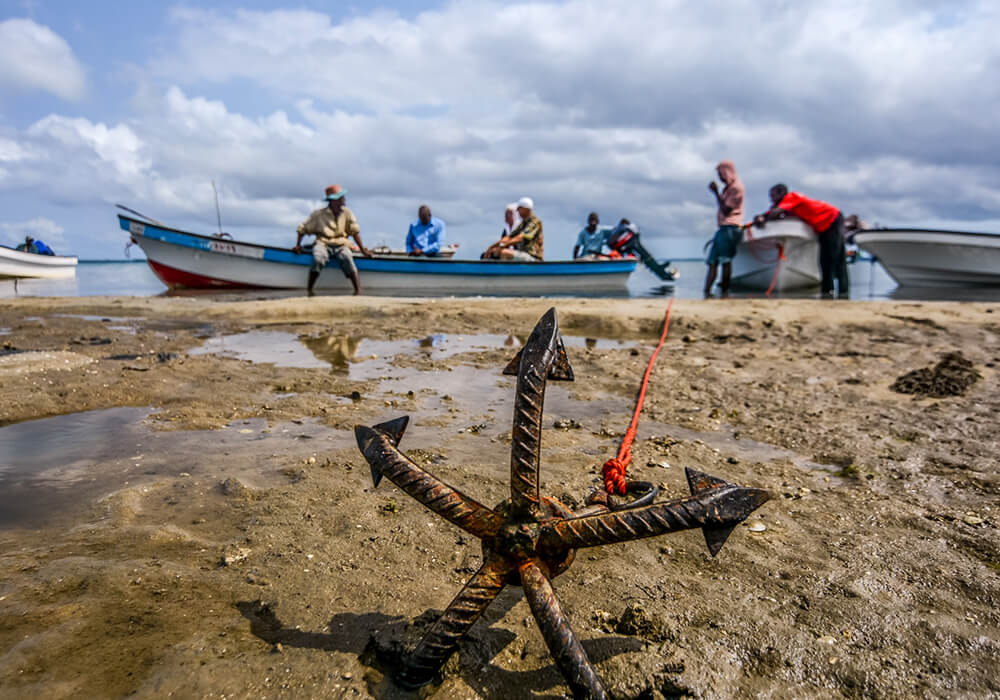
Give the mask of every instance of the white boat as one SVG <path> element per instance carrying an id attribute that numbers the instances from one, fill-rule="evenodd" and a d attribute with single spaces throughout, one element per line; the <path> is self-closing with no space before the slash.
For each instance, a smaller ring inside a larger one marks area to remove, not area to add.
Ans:
<path id="1" fill-rule="evenodd" d="M 1000 285 L 1000 235 L 996 234 L 907 228 L 886 228 L 857 231 L 853 238 L 858 247 L 876 258 L 899 285 L 924 286 L 953 286 Z"/>
<path id="2" fill-rule="evenodd" d="M 59 279 L 74 278 L 78 261 L 77 257 L 45 255 L 16 250 L 8 247 L 0 246 L 0 279 L 19 278 L 38 278 Z"/>
<path id="3" fill-rule="evenodd" d="M 639 261 L 634 258 L 587 261 L 530 262 L 376 255 L 369 258 L 355 254 L 363 292 L 421 295 L 446 293 L 518 295 L 537 294 L 596 294 L 625 292 L 627 280 Z M 307 253 L 296 253 L 292 250 L 191 233 L 119 214 L 120 225 L 142 249 L 152 270 L 168 288 L 221 289 L 304 289 L 313 257 Z M 353 288 L 335 263 L 323 269 L 316 283 L 317 291 L 348 292 Z"/>
<path id="4" fill-rule="evenodd" d="M 818 263 L 818 238 L 811 228 L 799 219 L 786 218 L 767 222 L 764 228 L 746 228 L 732 263 L 731 285 L 734 289 L 784 291 L 820 285 L 821 279 Z"/>

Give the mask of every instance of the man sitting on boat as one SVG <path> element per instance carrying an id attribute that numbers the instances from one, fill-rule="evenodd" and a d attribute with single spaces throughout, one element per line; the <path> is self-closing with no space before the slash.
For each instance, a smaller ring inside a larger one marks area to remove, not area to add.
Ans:
<path id="1" fill-rule="evenodd" d="M 590 212 L 587 224 L 579 233 L 573 252 L 573 259 L 603 259 L 609 257 L 605 251 L 609 236 L 612 232 L 612 226 L 599 226 L 599 215 L 595 212 Z"/>
<path id="2" fill-rule="evenodd" d="M 15 248 L 16 250 L 30 253 L 54 256 L 55 254 L 53 250 L 43 242 L 28 235 L 25 238 L 25 242 L 19 245 Z"/>
<path id="3" fill-rule="evenodd" d="M 406 239 L 406 253 L 411 256 L 434 256 L 438 255 L 445 237 L 446 227 L 444 222 L 440 219 L 432 216 L 431 211 L 428 205 L 424 204 L 419 207 L 418 214 L 418 219 L 410 224 Z"/>
<path id="4" fill-rule="evenodd" d="M 361 253 L 366 257 L 372 256 L 362 243 L 358 222 L 352 211 L 345 206 L 345 196 L 348 191 L 336 184 L 325 188 L 325 198 L 329 204 L 325 207 L 314 211 L 297 229 L 297 241 L 293 250 L 297 253 L 301 253 L 301 241 L 304 236 L 314 235 L 316 239 L 313 249 L 313 261 L 308 278 L 308 292 L 310 296 L 314 295 L 314 286 L 322 270 L 326 265 L 331 255 L 337 259 L 346 277 L 351 280 L 355 295 L 360 294 L 360 284 L 358 272 L 349 243 L 348 236 L 355 240 Z"/>
<path id="5" fill-rule="evenodd" d="M 721 192 L 716 182 L 712 181 L 709 186 L 716 199 L 718 207 L 717 218 L 717 228 L 706 263 L 708 267 L 703 295 L 707 298 L 711 296 L 712 287 L 715 281 L 719 265 L 722 264 L 722 278 L 719 286 L 724 297 L 729 291 L 732 269 L 732 261 L 736 254 L 737 247 L 742 237 L 744 187 L 736 172 L 734 163 L 729 160 L 722 160 L 717 166 L 716 171 L 724 186 Z"/>
<path id="6" fill-rule="evenodd" d="M 541 220 L 533 213 L 533 200 L 528 197 L 523 197 L 517 203 L 517 212 L 521 219 L 520 223 L 512 230 L 510 235 L 502 237 L 499 241 L 491 245 L 482 255 L 482 259 L 493 259 L 527 261 L 543 261 L 543 226 Z"/>
<path id="7" fill-rule="evenodd" d="M 791 215 L 802 220 L 812 228 L 819 238 L 821 279 L 821 291 L 824 296 L 833 296 L 835 276 L 837 281 L 838 295 L 842 298 L 847 298 L 849 291 L 849 285 L 844 230 L 845 224 L 843 214 L 835 207 L 822 201 L 809 199 L 795 192 L 790 192 L 784 184 L 776 184 L 769 190 L 769 197 L 773 206 L 769 211 L 755 217 L 753 222 L 755 226 L 764 227 L 766 221 L 779 219 Z"/>

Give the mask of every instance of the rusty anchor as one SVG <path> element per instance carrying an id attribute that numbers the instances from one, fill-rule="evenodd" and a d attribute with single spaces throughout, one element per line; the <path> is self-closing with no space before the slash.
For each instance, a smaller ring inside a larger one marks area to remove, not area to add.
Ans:
<path id="1" fill-rule="evenodd" d="M 416 688 L 431 682 L 470 628 L 507 585 L 520 585 L 547 646 L 575 698 L 608 698 L 608 693 L 564 613 L 550 581 L 572 565 L 576 549 L 655 536 L 687 529 L 702 528 L 711 556 L 715 556 L 734 528 L 770 497 L 766 490 L 741 487 L 692 469 L 686 469 L 690 497 L 648 504 L 650 489 L 639 488 L 643 495 L 623 506 L 594 503 L 577 514 L 553 498 L 539 494 L 540 449 L 546 380 L 574 380 L 553 307 L 540 319 L 524 346 L 503 371 L 517 376 L 510 467 L 510 497 L 492 510 L 453 488 L 406 457 L 397 447 L 409 422 L 406 416 L 371 427 L 355 426 L 358 445 L 369 465 L 376 487 L 384 476 L 426 507 L 482 541 L 484 562 L 396 671 L 395 682 L 407 688 Z"/>

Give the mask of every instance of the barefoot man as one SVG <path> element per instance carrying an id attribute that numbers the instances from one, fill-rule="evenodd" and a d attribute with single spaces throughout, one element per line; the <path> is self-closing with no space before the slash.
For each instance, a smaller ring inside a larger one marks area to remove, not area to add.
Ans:
<path id="1" fill-rule="evenodd" d="M 336 258 L 345 276 L 351 280 L 355 295 L 360 294 L 360 283 L 358 273 L 349 244 L 348 237 L 354 238 L 362 254 L 366 257 L 372 256 L 361 241 L 359 225 L 353 212 L 345 206 L 345 196 L 348 191 L 335 184 L 326 188 L 325 195 L 328 205 L 313 212 L 297 229 L 297 241 L 293 250 L 297 253 L 301 253 L 301 241 L 304 236 L 314 235 L 316 239 L 313 249 L 313 261 L 308 278 L 308 294 L 313 297 L 315 283 L 331 256 Z"/>

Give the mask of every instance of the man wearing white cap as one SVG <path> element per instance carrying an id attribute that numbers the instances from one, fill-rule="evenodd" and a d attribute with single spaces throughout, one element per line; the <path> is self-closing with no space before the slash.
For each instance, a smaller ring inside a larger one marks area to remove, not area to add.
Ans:
<path id="1" fill-rule="evenodd" d="M 530 262 L 543 260 L 543 226 L 541 220 L 533 213 L 533 200 L 528 197 L 522 197 L 517 203 L 517 210 L 522 221 L 512 230 L 510 234 L 491 246 L 484 254 L 483 258 L 498 258 L 502 260 L 513 260 Z"/>

